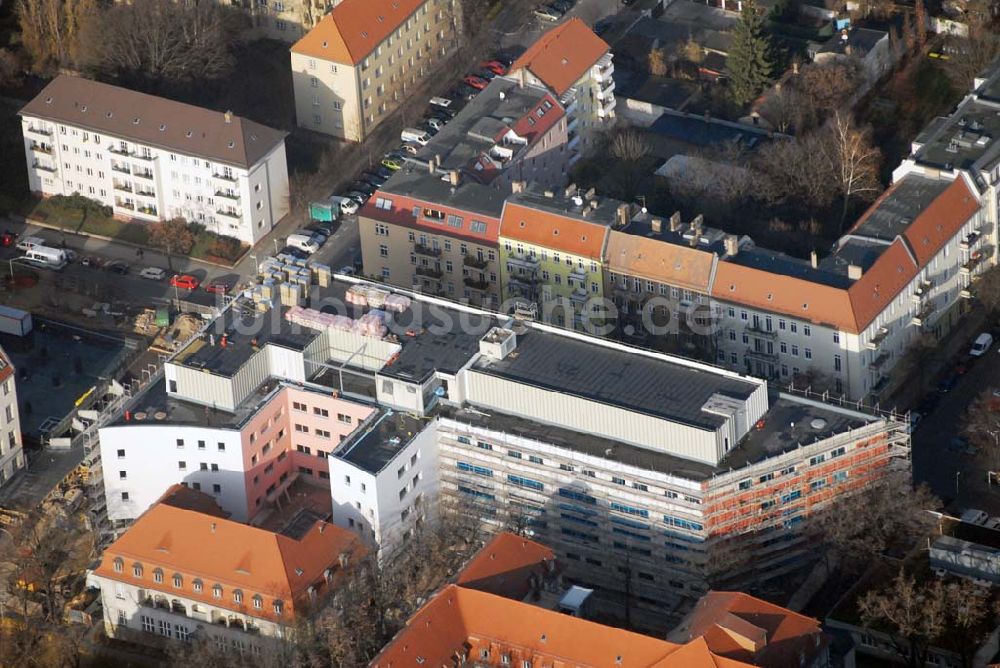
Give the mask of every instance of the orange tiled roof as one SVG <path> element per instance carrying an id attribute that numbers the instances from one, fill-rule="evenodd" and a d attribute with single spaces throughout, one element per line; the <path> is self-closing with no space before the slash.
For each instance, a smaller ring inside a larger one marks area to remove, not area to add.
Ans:
<path id="1" fill-rule="evenodd" d="M 344 0 L 318 22 L 316 26 L 291 47 L 292 52 L 339 63 L 355 65 L 361 62 L 384 40 L 400 27 L 426 0 Z"/>
<path id="2" fill-rule="evenodd" d="M 580 18 L 574 17 L 543 35 L 519 58 L 512 65 L 511 72 L 524 67 L 558 95 L 562 95 L 578 81 L 610 48 L 606 42 L 596 35 Z"/>
<path id="3" fill-rule="evenodd" d="M 107 548 L 95 574 L 169 595 L 173 592 L 182 593 L 187 598 L 261 618 L 276 618 L 273 601 L 282 601 L 284 619 L 292 620 L 297 604 L 307 600 L 308 587 L 324 583 L 326 568 L 339 569 L 340 554 L 347 553 L 353 563 L 366 553 L 355 533 L 318 521 L 300 540 L 236 522 L 158 502 L 147 511 L 117 540 Z M 264 599 L 262 609 L 252 608 L 253 594 L 260 594 Z M 216 582 L 223 587 L 222 596 L 215 599 L 212 591 Z M 233 594 L 238 588 L 243 594 L 243 604 L 235 604 Z M 163 569 L 163 583 L 154 582 L 155 568 Z M 175 572 L 183 577 L 181 588 L 172 587 Z M 114 570 L 117 557 L 124 561 L 121 573 Z M 135 576 L 133 566 L 137 563 L 142 565 L 142 576 Z M 194 591 L 194 579 L 202 580 L 202 592 Z"/>
<path id="4" fill-rule="evenodd" d="M 213 496 L 192 489 L 184 485 L 177 483 L 170 486 L 156 502 L 160 504 L 164 504 L 187 510 L 194 511 L 203 514 L 227 519 L 229 515 L 217 502 Z"/>
<path id="5" fill-rule="evenodd" d="M 406 626 L 372 662 L 371 666 L 381 668 L 421 665 L 435 667 L 453 665 L 453 656 L 468 644 L 470 660 L 478 659 L 482 650 L 489 650 L 491 663 L 495 662 L 499 653 L 511 655 L 511 665 L 520 665 L 521 660 L 530 659 L 536 665 L 559 662 L 563 665 L 655 667 L 660 668 L 738 668 L 746 664 L 713 656 L 705 642 L 695 642 L 685 646 L 603 625 L 488 593 L 450 585 L 436 595 L 411 618 Z"/>
<path id="6" fill-rule="evenodd" d="M 798 666 L 800 653 L 809 660 L 824 648 L 827 641 L 818 621 L 740 592 L 722 592 L 712 591 L 702 597 L 684 624 L 683 637 L 673 636 L 674 641 L 702 639 L 713 653 L 735 660 L 750 662 L 762 666 Z"/>
<path id="7" fill-rule="evenodd" d="M 864 331 L 879 314 L 975 213 L 980 205 L 963 179 L 959 178 L 946 188 L 908 227 L 902 236 L 896 238 L 864 273 L 846 289 L 831 286 L 809 280 L 725 261 L 719 262 L 712 290 L 712 296 L 725 301 L 740 303 L 857 333 Z M 885 194 L 862 217 L 850 232 L 855 231 L 880 203 Z"/>
<path id="8" fill-rule="evenodd" d="M 521 599 L 530 592 L 529 578 L 533 574 L 539 578 L 544 574 L 548 564 L 555 564 L 555 555 L 551 549 L 541 544 L 509 532 L 500 532 L 472 558 L 459 574 L 455 581 L 458 585 L 511 598 Z"/>
<path id="9" fill-rule="evenodd" d="M 668 243 L 659 240 L 613 230 L 609 234 L 605 256 L 610 272 L 635 276 L 704 293 L 708 292 L 711 286 L 712 273 L 715 257 L 713 253 L 678 244 Z"/>
<path id="10" fill-rule="evenodd" d="M 606 225 L 593 223 L 577 218 L 528 207 L 508 201 L 504 206 L 500 228 L 500 236 L 597 260 L 601 258 L 608 229 Z"/>
<path id="11" fill-rule="evenodd" d="M 14 368 L 10 359 L 2 348 L 0 348 L 0 382 L 4 381 L 14 373 Z"/>

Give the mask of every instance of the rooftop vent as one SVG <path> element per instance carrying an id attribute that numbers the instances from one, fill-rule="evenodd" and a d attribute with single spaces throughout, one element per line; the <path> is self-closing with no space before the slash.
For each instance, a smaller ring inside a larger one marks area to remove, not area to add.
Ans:
<path id="1" fill-rule="evenodd" d="M 819 431 L 824 429 L 827 425 L 827 421 L 822 418 L 814 418 L 810 423 L 810 427 L 814 430 Z"/>
<path id="2" fill-rule="evenodd" d="M 493 360 L 503 360 L 516 348 L 517 342 L 515 333 L 511 330 L 498 327 L 492 327 L 480 341 L 480 352 L 483 356 Z"/>
<path id="3" fill-rule="evenodd" d="M 140 119 L 139 117 L 135 117 L 132 122 L 133 122 L 134 125 L 138 125 L 140 123 Z"/>

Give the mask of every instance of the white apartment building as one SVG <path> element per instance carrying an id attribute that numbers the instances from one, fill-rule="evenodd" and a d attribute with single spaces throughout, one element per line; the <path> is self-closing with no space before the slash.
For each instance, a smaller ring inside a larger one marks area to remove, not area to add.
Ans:
<path id="1" fill-rule="evenodd" d="M 6 484 L 14 475 L 18 471 L 24 468 L 25 462 L 17 399 L 16 380 L 16 370 L 7 354 L 0 347 L 0 486 Z"/>
<path id="2" fill-rule="evenodd" d="M 20 111 L 30 190 L 43 196 L 80 194 L 110 207 L 117 218 L 143 223 L 178 218 L 205 225 L 208 230 L 253 245 L 289 212 L 288 180 L 283 133 L 229 113 L 217 112 L 73 76 L 60 75 Z"/>
<path id="3" fill-rule="evenodd" d="M 436 64 L 457 46 L 457 36 L 462 22 L 458 0 L 342 0 L 301 39 L 291 47 L 291 62 L 297 122 L 300 127 L 354 141 L 361 141 L 396 108 L 408 101 L 407 91 L 435 69 Z"/>
<path id="4" fill-rule="evenodd" d="M 320 520 L 295 535 L 267 531 L 233 521 L 204 494 L 174 485 L 104 552 L 97 567 L 88 573 L 88 585 L 100 590 L 106 632 L 109 637 L 163 648 L 172 641 L 206 640 L 225 652 L 244 656 L 248 662 L 266 652 L 268 638 L 289 638 L 300 618 L 316 610 L 316 603 L 333 593 L 344 571 L 366 553 L 356 536 Z"/>
<path id="5" fill-rule="evenodd" d="M 544 34 L 513 63 L 507 76 L 549 89 L 560 101 L 566 109 L 567 116 L 576 121 L 570 124 L 570 132 L 582 136 L 582 152 L 592 145 L 595 132 L 609 127 L 614 122 L 616 106 L 613 57 L 609 45 L 599 37 L 579 18 L 573 17 Z"/>

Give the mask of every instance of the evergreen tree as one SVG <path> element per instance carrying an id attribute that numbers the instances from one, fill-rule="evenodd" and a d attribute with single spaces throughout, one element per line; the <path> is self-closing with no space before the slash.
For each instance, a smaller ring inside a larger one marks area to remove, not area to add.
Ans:
<path id="1" fill-rule="evenodd" d="M 763 29 L 763 19 L 757 11 L 756 5 L 752 0 L 748 0 L 743 3 L 740 20 L 733 33 L 733 38 L 727 57 L 727 72 L 729 79 L 729 92 L 733 101 L 741 107 L 752 101 L 764 90 L 771 76 L 774 65 L 771 55 L 770 41 Z"/>

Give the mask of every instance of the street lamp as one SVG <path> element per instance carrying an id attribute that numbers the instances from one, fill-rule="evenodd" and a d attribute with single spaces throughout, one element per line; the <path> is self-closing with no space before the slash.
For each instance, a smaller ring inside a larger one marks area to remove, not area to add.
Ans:
<path id="1" fill-rule="evenodd" d="M 14 273 L 13 265 L 15 261 L 25 261 L 27 258 L 27 256 L 20 256 L 8 259 L 10 270 L 11 281 L 13 282 L 15 278 Z"/>

